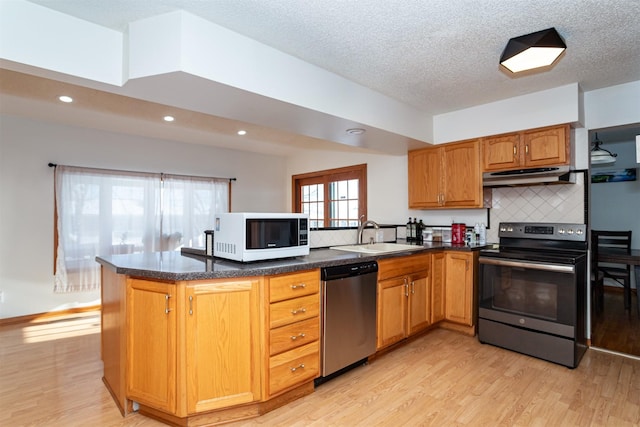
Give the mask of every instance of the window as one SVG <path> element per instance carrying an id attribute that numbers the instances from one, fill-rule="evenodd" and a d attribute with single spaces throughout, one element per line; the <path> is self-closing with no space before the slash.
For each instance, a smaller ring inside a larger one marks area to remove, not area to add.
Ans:
<path id="1" fill-rule="evenodd" d="M 366 218 L 366 179 L 367 171 L 366 164 L 322 171 L 292 176 L 293 188 L 294 211 L 310 214 L 310 228 L 347 227 L 357 227 L 361 218 Z"/>
<path id="2" fill-rule="evenodd" d="M 95 256 L 176 250 L 183 246 L 194 247 L 204 247 L 204 231 L 213 227 L 215 213 L 229 212 L 229 179 L 207 178 L 145 173 L 125 172 L 63 166 L 57 166 L 55 175 L 56 197 L 56 225 L 55 292 L 62 292 L 91 290 L 99 287 L 100 279 L 99 265 L 95 261 Z"/>

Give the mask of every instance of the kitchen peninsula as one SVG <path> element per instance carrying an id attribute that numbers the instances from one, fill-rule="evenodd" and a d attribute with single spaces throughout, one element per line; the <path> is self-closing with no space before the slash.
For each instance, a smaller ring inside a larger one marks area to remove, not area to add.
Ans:
<path id="1" fill-rule="evenodd" d="M 375 255 L 353 253 L 330 249 L 313 249 L 308 256 L 261 262 L 242 263 L 177 252 L 164 252 L 97 257 L 102 273 L 102 359 L 104 363 L 104 381 L 123 415 L 136 411 L 172 425 L 210 425 L 258 416 L 314 391 L 314 378 L 319 375 L 320 347 L 320 268 L 373 260 L 379 262 L 378 289 L 378 335 L 384 329 L 389 337 L 378 338 L 378 351 L 387 351 L 406 338 L 439 326 L 470 334 L 475 334 L 474 292 L 478 250 L 485 246 L 457 246 L 434 241 L 414 250 Z M 414 282 L 420 296 L 411 298 L 401 285 Z M 417 314 L 422 319 L 413 323 Z"/>

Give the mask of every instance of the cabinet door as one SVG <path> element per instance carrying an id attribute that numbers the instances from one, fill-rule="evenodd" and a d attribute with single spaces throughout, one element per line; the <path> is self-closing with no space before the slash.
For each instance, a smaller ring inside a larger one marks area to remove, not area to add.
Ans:
<path id="1" fill-rule="evenodd" d="M 428 148 L 408 152 L 408 196 L 410 208 L 420 208 L 437 207 L 441 205 L 442 197 L 441 191 L 442 183 L 442 156 L 440 148 Z"/>
<path id="2" fill-rule="evenodd" d="M 445 253 L 443 252 L 432 253 L 431 268 L 431 323 L 434 324 L 445 319 Z"/>
<path id="3" fill-rule="evenodd" d="M 128 331 L 127 354 L 127 397 L 148 406 L 172 413 L 176 410 L 176 321 L 174 285 L 165 283 L 133 279 L 129 279 L 127 287 L 127 327 Z"/>
<path id="4" fill-rule="evenodd" d="M 444 189 L 444 205 L 447 207 L 482 207 L 482 179 L 480 169 L 480 140 L 473 140 L 468 142 L 448 144 L 443 147 Z"/>
<path id="5" fill-rule="evenodd" d="M 260 346 L 259 281 L 243 280 L 223 280 L 188 286 L 186 292 L 186 351 L 187 373 L 187 410 L 189 414 L 260 400 L 260 378 L 259 353 Z"/>
<path id="6" fill-rule="evenodd" d="M 518 133 L 510 134 L 486 138 L 482 141 L 483 153 L 483 171 L 503 170 L 517 168 L 520 164 L 520 157 L 523 154 L 519 147 L 520 141 L 520 136 Z"/>
<path id="7" fill-rule="evenodd" d="M 450 321 L 470 326 L 472 325 L 473 301 L 473 254 L 469 253 L 455 252 L 446 252 L 445 258 L 446 294 L 445 299 L 446 315 L 446 319 Z"/>
<path id="8" fill-rule="evenodd" d="M 524 131 L 523 140 L 525 148 L 525 166 L 530 167 L 567 164 L 569 156 L 569 125 L 558 126 L 528 131 Z"/>
<path id="9" fill-rule="evenodd" d="M 409 321 L 409 336 L 423 330 L 431 324 L 430 291 L 430 280 L 428 270 L 411 275 L 409 278 L 409 311 L 408 315 Z"/>
<path id="10" fill-rule="evenodd" d="M 408 283 L 406 277 L 383 280 L 378 282 L 377 331 L 377 348 L 380 349 L 403 339 L 407 336 L 407 315 Z"/>

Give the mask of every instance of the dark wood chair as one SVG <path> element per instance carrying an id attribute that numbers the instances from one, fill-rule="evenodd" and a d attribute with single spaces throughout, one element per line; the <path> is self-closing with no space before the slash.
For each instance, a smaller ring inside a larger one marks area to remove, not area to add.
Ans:
<path id="1" fill-rule="evenodd" d="M 598 238 L 592 231 L 591 238 L 591 265 L 590 276 L 593 305 L 596 312 L 602 312 L 604 307 L 604 273 L 598 269 Z"/>
<path id="2" fill-rule="evenodd" d="M 598 260 L 597 255 L 599 251 L 608 249 L 617 249 L 630 253 L 631 249 L 631 231 L 615 231 L 591 230 L 592 242 L 592 253 L 596 252 L 593 259 Z M 624 292 L 624 300 L 625 309 L 630 308 L 631 266 L 627 264 L 605 263 L 596 261 L 597 271 L 602 273 L 605 279 L 610 279 L 615 281 L 622 285 Z"/>

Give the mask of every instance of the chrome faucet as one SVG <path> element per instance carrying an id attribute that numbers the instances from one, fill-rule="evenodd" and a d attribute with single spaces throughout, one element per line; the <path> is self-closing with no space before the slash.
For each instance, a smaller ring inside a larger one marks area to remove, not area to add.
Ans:
<path id="1" fill-rule="evenodd" d="M 358 228 L 358 237 L 357 244 L 362 244 L 362 236 L 364 229 L 367 225 L 372 225 L 376 230 L 379 229 L 379 225 L 374 221 L 370 220 L 366 220 L 368 221 L 362 222 Z"/>

